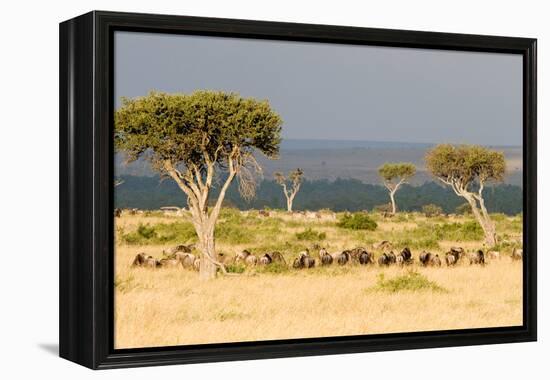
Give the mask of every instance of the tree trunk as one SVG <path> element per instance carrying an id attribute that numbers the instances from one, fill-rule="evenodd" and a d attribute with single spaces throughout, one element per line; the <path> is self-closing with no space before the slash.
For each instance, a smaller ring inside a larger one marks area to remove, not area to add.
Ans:
<path id="1" fill-rule="evenodd" d="M 396 213 L 396 205 L 394 196 L 394 192 L 392 191 L 390 192 L 390 196 L 392 207 L 392 215 L 395 215 Z"/>
<path id="2" fill-rule="evenodd" d="M 216 277 L 217 266 L 215 265 L 213 261 L 216 260 L 215 245 L 214 232 L 214 227 L 208 227 L 201 231 L 199 235 L 199 239 L 201 251 L 200 262 L 199 278 L 202 280 L 207 280 L 212 279 Z"/>
<path id="3" fill-rule="evenodd" d="M 291 198 L 287 197 L 287 210 L 288 212 L 292 212 L 293 204 L 293 200 Z"/>
<path id="4" fill-rule="evenodd" d="M 479 209 L 475 200 L 476 199 L 466 197 L 467 200 L 471 207 L 473 213 L 476 219 L 482 228 L 484 232 L 485 237 L 485 241 L 488 247 L 494 247 L 497 243 L 495 226 L 491 219 L 485 210 L 482 214 Z"/>

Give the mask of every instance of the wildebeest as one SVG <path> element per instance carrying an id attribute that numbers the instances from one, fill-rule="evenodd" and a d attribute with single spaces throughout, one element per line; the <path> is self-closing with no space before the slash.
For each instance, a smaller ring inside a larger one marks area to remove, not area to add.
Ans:
<path id="1" fill-rule="evenodd" d="M 445 255 L 445 259 L 447 266 L 453 266 L 455 265 L 457 261 L 456 256 L 451 253 L 452 252 L 447 252 Z"/>
<path id="2" fill-rule="evenodd" d="M 159 261 L 159 266 L 162 267 L 177 267 L 184 264 L 178 259 L 172 258 L 164 258 Z"/>
<path id="3" fill-rule="evenodd" d="M 274 261 L 269 253 L 265 253 L 264 255 L 260 256 L 260 258 L 258 260 L 258 264 L 261 265 L 267 265 L 272 263 Z"/>
<path id="4" fill-rule="evenodd" d="M 329 265 L 331 265 L 333 262 L 333 257 L 325 248 L 321 248 L 319 252 L 319 254 L 320 264 L 324 266 Z"/>
<path id="5" fill-rule="evenodd" d="M 419 256 L 419 261 L 422 266 L 441 266 L 441 261 L 438 254 L 433 254 L 429 252 L 425 251 L 423 251 Z"/>
<path id="6" fill-rule="evenodd" d="M 486 256 L 490 259 L 496 260 L 500 259 L 500 252 L 498 251 L 488 251 Z"/>
<path id="7" fill-rule="evenodd" d="M 120 217 L 122 214 L 122 209 L 118 208 L 115 208 L 114 212 L 114 216 L 116 217 Z"/>
<path id="8" fill-rule="evenodd" d="M 396 257 L 394 253 L 393 252 L 387 253 L 384 252 L 378 259 L 378 264 L 381 266 L 388 266 L 396 262 Z"/>
<path id="9" fill-rule="evenodd" d="M 190 253 L 186 253 L 181 256 L 179 256 L 183 267 L 186 268 L 190 269 L 193 268 L 195 260 L 199 259 L 195 257 L 196 256 Z"/>
<path id="10" fill-rule="evenodd" d="M 200 260 L 199 258 L 195 258 L 192 264 L 193 269 L 197 271 L 201 270 L 200 269 Z"/>
<path id="11" fill-rule="evenodd" d="M 485 259 L 484 254 L 482 250 L 477 250 L 476 252 L 472 253 L 469 255 L 469 259 L 470 265 L 475 264 L 485 265 Z"/>
<path id="12" fill-rule="evenodd" d="M 144 253 L 140 253 L 136 255 L 132 264 L 133 267 L 139 266 L 140 267 L 147 267 L 154 268 L 158 266 L 160 266 L 160 262 L 151 256 Z"/>
<path id="13" fill-rule="evenodd" d="M 256 256 L 251 253 L 247 250 L 243 250 L 243 251 L 235 256 L 235 263 L 243 262 L 244 263 L 251 266 L 256 265 L 258 260 Z"/>
<path id="14" fill-rule="evenodd" d="M 298 258 L 295 259 L 293 263 L 293 267 L 297 269 L 310 268 L 314 267 L 315 265 L 315 259 L 309 256 L 309 251 L 305 251 L 300 253 Z"/>
<path id="15" fill-rule="evenodd" d="M 167 250 L 163 251 L 164 255 L 168 257 L 169 257 L 177 253 L 191 253 L 193 248 L 194 248 L 194 245 L 187 245 L 181 244 L 176 246 L 168 248 Z"/>
<path id="16" fill-rule="evenodd" d="M 348 250 L 346 250 L 344 251 L 336 257 L 336 260 L 339 265 L 344 265 L 348 263 L 351 259 L 350 251 Z"/>
<path id="17" fill-rule="evenodd" d="M 405 247 L 400 253 L 396 255 L 395 262 L 400 266 L 402 266 L 406 264 L 412 264 L 413 260 L 412 258 L 412 254 L 409 248 Z"/>
<path id="18" fill-rule="evenodd" d="M 378 243 L 373 244 L 373 249 L 387 250 L 392 248 L 392 243 L 386 240 L 385 240 Z"/>
<path id="19" fill-rule="evenodd" d="M 224 265 L 228 264 L 231 259 L 230 256 L 222 252 L 218 252 L 216 256 L 216 260 L 220 263 Z"/>
<path id="20" fill-rule="evenodd" d="M 451 246 L 450 251 L 455 257 L 457 261 L 461 259 L 464 255 L 465 254 L 465 250 L 461 247 L 452 247 Z"/>
<path id="21" fill-rule="evenodd" d="M 359 262 L 361 265 L 374 264 L 374 254 L 365 250 L 364 250 L 360 253 L 359 258 Z"/>
<path id="22" fill-rule="evenodd" d="M 259 210 L 258 212 L 259 216 L 267 217 L 271 216 L 270 215 L 269 211 L 263 210 Z"/>
<path id="23" fill-rule="evenodd" d="M 512 252 L 511 258 L 514 260 L 522 260 L 523 256 L 523 249 L 514 248 Z"/>

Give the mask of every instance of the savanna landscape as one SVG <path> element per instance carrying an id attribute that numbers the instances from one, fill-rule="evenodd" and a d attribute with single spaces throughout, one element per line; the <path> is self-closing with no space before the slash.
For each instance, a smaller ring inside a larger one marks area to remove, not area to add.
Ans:
<path id="1" fill-rule="evenodd" d="M 151 93 L 147 96 L 125 99 L 115 116 L 115 147 L 130 162 L 145 158 L 163 179 L 176 183 L 186 204 L 158 209 L 120 208 L 115 209 L 115 348 L 127 348 L 404 332 L 522 325 L 523 213 L 507 214 L 490 209 L 485 202 L 487 192 L 507 177 L 507 161 L 503 151 L 475 144 L 433 144 L 425 152 L 423 169 L 442 187 L 450 189 L 448 199 L 460 198 L 462 203 L 450 213 L 437 204 L 424 204 L 415 211 L 400 211 L 398 195 L 410 189 L 405 186 L 416 176 L 418 168 L 413 162 L 386 162 L 377 169 L 381 188 L 387 193 L 387 203 L 359 211 L 334 211 L 329 208 L 297 209 L 300 191 L 307 174 L 302 168 L 273 172 L 273 182 L 279 189 L 284 208 L 237 208 L 223 203 L 231 185 L 245 201 L 255 198 L 262 169 L 258 156 L 277 161 L 280 151 L 282 120 L 268 102 L 217 91 L 197 91 L 190 94 Z M 121 178 L 114 181 L 115 192 L 125 184 Z"/>
<path id="2" fill-rule="evenodd" d="M 145 252 L 160 260 L 175 244 L 196 242 L 193 226 L 176 215 L 159 211 L 141 212 L 133 215 L 127 210 L 117 219 L 115 295 L 116 299 L 115 329 L 117 346 L 124 348 L 310 337 L 509 326 L 522 325 L 522 260 L 512 260 L 512 250 L 521 246 L 522 216 L 492 215 L 502 240 L 499 258 L 488 258 L 485 265 L 470 264 L 467 258 L 452 266 L 447 266 L 442 256 L 453 246 L 462 246 L 468 253 L 483 247 L 483 233 L 471 215 L 434 216 L 427 217 L 422 213 L 399 213 L 390 219 L 377 212 L 366 214 L 378 225 L 374 231 L 341 227 L 338 222 L 344 215 L 322 211 L 319 218 L 280 210 L 265 212 L 223 209 L 219 219 L 216 239 L 218 252 L 229 257 L 227 268 L 234 276 L 220 276 L 212 281 L 201 281 L 196 270 L 181 266 L 152 268 L 131 266 L 137 252 Z M 410 247 L 415 261 L 411 265 L 347 264 L 318 265 L 318 245 L 333 253 L 338 253 L 350 248 L 364 247 L 378 258 L 385 249 L 397 252 L 404 247 Z M 251 265 L 234 263 L 233 256 L 245 249 L 257 255 L 278 250 L 283 253 L 287 264 Z M 309 269 L 293 269 L 292 262 L 306 247 L 317 260 L 316 266 Z M 439 254 L 443 261 L 441 266 L 422 266 L 417 259 L 422 249 Z M 384 240 L 391 241 L 393 248 L 375 246 Z"/>

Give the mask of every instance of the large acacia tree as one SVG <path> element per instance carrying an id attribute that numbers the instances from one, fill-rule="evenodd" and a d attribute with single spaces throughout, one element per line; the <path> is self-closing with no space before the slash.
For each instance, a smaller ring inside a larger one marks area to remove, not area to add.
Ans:
<path id="1" fill-rule="evenodd" d="M 115 144 L 117 151 L 125 152 L 130 162 L 142 157 L 151 161 L 152 165 L 161 175 L 173 179 L 186 196 L 191 220 L 197 233 L 200 252 L 200 278 L 205 279 L 214 278 L 218 267 L 225 273 L 225 267 L 216 260 L 215 245 L 215 227 L 227 189 L 235 178 L 239 183 L 239 190 L 244 197 L 254 196 L 255 185 L 254 174 L 261 170 L 254 157 L 255 150 L 270 158 L 278 157 L 282 119 L 270 108 L 269 102 L 240 97 L 236 94 L 210 91 L 197 91 L 191 94 L 172 94 L 153 92 L 146 96 L 131 99 L 125 98 L 115 115 Z M 217 199 L 210 201 L 211 191 L 216 185 L 220 186 Z"/>
<path id="2" fill-rule="evenodd" d="M 465 199 L 469 205 L 475 217 L 484 231 L 486 244 L 493 247 L 497 242 L 495 224 L 491 219 L 484 202 L 483 193 L 486 183 L 493 181 L 503 181 L 506 168 L 504 154 L 481 146 L 471 145 L 452 146 L 446 143 L 435 147 L 428 151 L 426 157 L 427 169 L 438 179 L 446 185 L 450 186 L 457 195 Z"/>
<path id="3" fill-rule="evenodd" d="M 300 188 L 303 180 L 303 173 L 302 169 L 298 168 L 297 169 L 290 171 L 287 178 L 283 173 L 279 172 L 274 172 L 274 177 L 277 183 L 282 186 L 283 190 L 287 203 L 287 211 L 292 213 L 293 207 L 293 203 L 294 199 Z"/>
<path id="4" fill-rule="evenodd" d="M 383 180 L 384 186 L 388 189 L 392 207 L 392 215 L 395 215 L 397 208 L 395 198 L 395 194 L 401 185 L 405 183 L 416 174 L 416 167 L 411 163 L 386 163 L 378 168 L 379 174 Z"/>

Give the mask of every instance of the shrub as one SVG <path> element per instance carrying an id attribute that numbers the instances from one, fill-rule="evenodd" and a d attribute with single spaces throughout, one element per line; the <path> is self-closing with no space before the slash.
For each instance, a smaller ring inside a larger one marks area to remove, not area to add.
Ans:
<path id="1" fill-rule="evenodd" d="M 164 223 L 151 226 L 148 224 L 139 224 L 137 229 L 135 231 L 121 234 L 121 240 L 127 244 L 134 245 L 159 244 L 168 243 L 176 243 L 187 242 L 196 239 L 196 234 L 193 226 L 189 223 L 175 222 L 177 223 L 164 224 Z"/>
<path id="2" fill-rule="evenodd" d="M 325 232 L 318 232 L 308 227 L 305 231 L 296 233 L 295 235 L 298 240 L 308 240 L 312 241 L 317 240 L 323 240 L 327 237 Z"/>
<path id="3" fill-rule="evenodd" d="M 428 290 L 441 292 L 446 290 L 434 282 L 429 280 L 423 275 L 415 271 L 411 271 L 406 274 L 386 280 L 383 273 L 378 275 L 376 288 L 379 290 L 394 293 L 402 291 L 417 291 Z"/>
<path id="4" fill-rule="evenodd" d="M 337 224 L 338 227 L 343 228 L 357 230 L 365 230 L 374 231 L 377 227 L 377 223 L 373 220 L 367 215 L 363 213 L 356 213 L 352 214 L 347 214 L 342 217 Z"/>
<path id="5" fill-rule="evenodd" d="M 255 270 L 259 273 L 267 273 L 276 274 L 286 272 L 289 270 L 289 267 L 283 263 L 275 262 L 268 265 L 262 266 L 257 266 Z"/>
<path id="6" fill-rule="evenodd" d="M 440 215 L 443 213 L 443 209 L 441 207 L 434 204 L 429 204 L 422 206 L 422 211 L 426 217 L 431 217 Z"/>
<path id="7" fill-rule="evenodd" d="M 456 207 L 455 212 L 458 214 L 464 215 L 468 215 L 472 213 L 471 206 L 466 202 Z"/>

